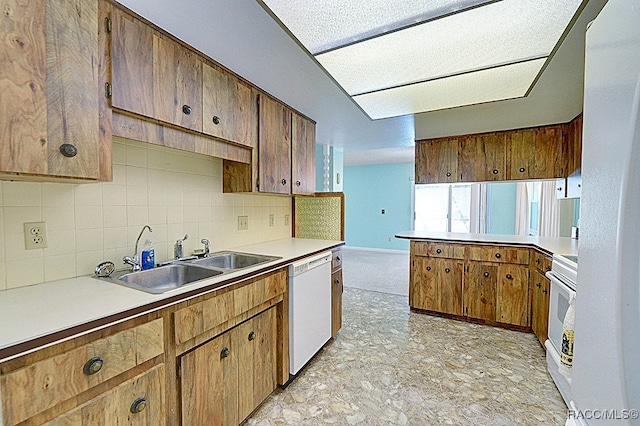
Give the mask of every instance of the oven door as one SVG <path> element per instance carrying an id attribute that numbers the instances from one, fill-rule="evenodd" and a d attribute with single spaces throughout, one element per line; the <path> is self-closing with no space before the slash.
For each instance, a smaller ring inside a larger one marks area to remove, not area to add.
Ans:
<path id="1" fill-rule="evenodd" d="M 575 291 L 564 282 L 556 275 L 552 272 L 549 272 L 545 275 L 551 280 L 550 297 L 548 331 L 549 339 L 559 355 L 562 346 L 563 324 L 566 313 L 569 307 L 569 302 L 572 297 L 575 297 Z"/>

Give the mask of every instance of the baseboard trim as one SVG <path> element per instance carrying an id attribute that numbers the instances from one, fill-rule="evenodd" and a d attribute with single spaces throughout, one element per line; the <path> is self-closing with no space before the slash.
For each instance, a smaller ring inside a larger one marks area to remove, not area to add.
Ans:
<path id="1" fill-rule="evenodd" d="M 345 245 L 343 248 L 352 250 L 369 251 L 386 253 L 405 254 L 409 254 L 409 250 L 386 249 L 376 248 L 362 247 L 358 247 Z"/>

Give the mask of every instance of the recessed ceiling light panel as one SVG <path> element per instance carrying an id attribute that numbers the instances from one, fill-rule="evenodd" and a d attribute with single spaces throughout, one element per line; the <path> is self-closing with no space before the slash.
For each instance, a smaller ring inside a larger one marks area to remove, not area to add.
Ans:
<path id="1" fill-rule="evenodd" d="M 549 55 L 580 4 L 580 0 L 506 0 L 352 45 L 316 56 L 317 60 L 350 95 L 355 95 L 465 72 Z"/>
<path id="2" fill-rule="evenodd" d="M 410 85 L 352 97 L 372 119 L 377 119 L 405 115 L 423 111 L 430 111 L 514 98 L 523 97 L 545 62 L 545 58 L 539 59 L 436 80 L 418 84 Z"/>
<path id="3" fill-rule="evenodd" d="M 359 1 L 339 0 L 261 0 L 313 55 L 315 54 L 401 28 L 479 5 L 496 1 L 496 0 L 376 0 Z"/>

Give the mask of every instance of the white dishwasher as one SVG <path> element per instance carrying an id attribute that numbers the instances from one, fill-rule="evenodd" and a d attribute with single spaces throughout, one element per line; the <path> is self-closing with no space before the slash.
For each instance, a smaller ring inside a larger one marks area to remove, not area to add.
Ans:
<path id="1" fill-rule="evenodd" d="M 289 340 L 290 374 L 295 375 L 322 347 L 331 337 L 331 252 L 326 252 L 319 255 L 309 257 L 290 265 L 289 270 Z"/>

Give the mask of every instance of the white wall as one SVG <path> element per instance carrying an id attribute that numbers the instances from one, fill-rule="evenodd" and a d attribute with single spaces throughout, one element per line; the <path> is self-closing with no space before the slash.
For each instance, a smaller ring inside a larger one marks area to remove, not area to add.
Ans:
<path id="1" fill-rule="evenodd" d="M 290 237 L 291 225 L 285 225 L 285 215 L 291 215 L 291 197 L 259 195 L 222 194 L 222 160 L 215 158 L 122 139 L 114 137 L 113 150 L 114 173 L 113 182 L 88 184 L 0 182 L 0 291 L 53 280 L 91 274 L 98 263 L 108 259 L 122 267 L 122 256 L 133 254 L 135 240 L 143 225 L 149 224 L 154 232 L 150 235 L 155 245 L 157 262 L 173 257 L 173 244 L 187 232 L 190 238 L 185 242 L 185 253 L 190 254 L 193 249 L 202 247 L 200 239 L 210 239 L 214 250 Z M 48 245 L 46 249 L 24 250 L 23 222 L 46 221 Z M 237 231 L 237 215 L 249 215 L 249 231 Z M 269 227 L 269 214 L 275 214 L 275 226 Z"/>

